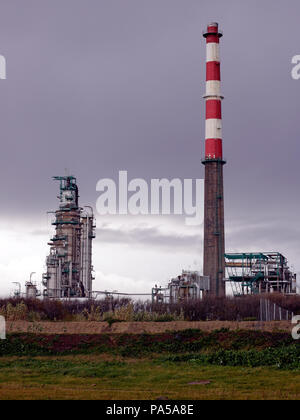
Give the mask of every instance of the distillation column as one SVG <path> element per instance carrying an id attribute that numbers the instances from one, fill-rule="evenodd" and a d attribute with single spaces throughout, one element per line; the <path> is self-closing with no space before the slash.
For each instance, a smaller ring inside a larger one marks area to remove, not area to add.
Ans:
<path id="1" fill-rule="evenodd" d="M 67 176 L 63 177 L 53 177 L 60 182 L 59 208 L 55 213 L 55 219 L 52 223 L 55 227 L 55 234 L 49 243 L 50 247 L 50 253 L 46 260 L 47 271 L 43 276 L 43 283 L 45 287 L 44 295 L 50 298 L 67 298 L 92 297 L 92 282 L 93 278 L 92 273 L 93 269 L 92 264 L 92 240 L 95 236 L 94 231 L 95 226 L 92 208 L 90 207 L 90 213 L 79 207 L 78 200 L 78 190 L 76 179 L 72 176 Z"/>
<path id="2" fill-rule="evenodd" d="M 82 216 L 81 220 L 82 224 L 81 237 L 81 282 L 84 288 L 85 296 L 92 299 L 92 282 L 94 278 L 92 274 L 93 270 L 92 261 L 92 241 L 95 237 L 94 228 L 95 230 L 93 210 L 89 205 L 90 213 L 86 212 L 82 212 Z"/>

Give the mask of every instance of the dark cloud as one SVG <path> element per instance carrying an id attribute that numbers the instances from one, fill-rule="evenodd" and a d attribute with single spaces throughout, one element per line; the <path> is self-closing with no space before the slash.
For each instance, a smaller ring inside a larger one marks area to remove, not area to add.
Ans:
<path id="1" fill-rule="evenodd" d="M 139 246 L 156 247 L 157 249 L 162 248 L 171 252 L 180 250 L 185 252 L 189 252 L 189 250 L 202 249 L 202 236 L 198 232 L 194 234 L 177 233 L 173 231 L 165 232 L 160 229 L 160 228 L 152 226 L 144 226 L 122 228 L 122 227 L 117 228 L 113 226 L 104 225 L 97 228 L 97 240 L 103 243 L 125 244 Z"/>
<path id="2" fill-rule="evenodd" d="M 298 252 L 299 246 L 299 242 L 300 228 L 296 229 L 290 224 L 287 222 L 278 221 L 274 223 L 270 222 L 252 225 L 241 224 L 232 224 L 227 230 L 227 246 L 228 250 L 235 248 L 248 247 L 246 250 L 253 251 L 259 250 L 264 251 L 268 251 L 272 250 L 284 253 L 290 248 L 290 249 Z M 267 246 L 269 248 L 262 249 L 262 248 Z M 253 249 L 247 249 L 252 246 Z"/>
<path id="3" fill-rule="evenodd" d="M 82 204 L 95 204 L 97 197 L 95 186 L 100 177 L 117 177 L 119 170 L 128 170 L 129 178 L 202 178 L 203 172 L 200 162 L 204 146 L 204 132 L 205 48 L 202 31 L 210 20 L 218 21 L 224 33 L 221 43 L 223 104 L 224 152 L 228 162 L 224 169 L 226 220 L 230 224 L 242 217 L 245 228 L 233 243 L 244 248 L 263 245 L 268 236 L 271 248 L 279 249 L 282 243 L 289 254 L 297 255 L 295 263 L 300 267 L 299 246 L 291 231 L 298 225 L 300 158 L 299 104 L 300 82 L 290 77 L 292 56 L 299 53 L 299 23 L 300 3 L 296 0 L 278 1 L 200 0 L 88 0 L 28 0 L 24 1 L 2 0 L 0 19 L 0 53 L 6 56 L 8 80 L 0 81 L 1 149 L 0 157 L 1 217 L 5 221 L 8 215 L 34 217 L 56 207 L 57 185 L 50 179 L 52 175 L 64 174 L 65 167 L 78 177 Z M 166 244 L 177 247 L 177 237 L 161 237 L 154 231 L 129 233 L 132 241 Z M 274 229 L 263 229 L 260 224 L 265 221 L 273 223 Z M 184 246 L 197 242 L 196 238 L 182 239 Z M 104 230 L 102 238 L 112 239 L 112 233 Z M 280 229 L 281 221 L 288 221 L 290 228 Z M 231 247 L 231 237 L 228 233 L 227 244 Z"/>
<path id="4" fill-rule="evenodd" d="M 34 236 L 42 236 L 49 235 L 49 230 L 45 229 L 37 229 L 30 232 L 30 234 Z"/>

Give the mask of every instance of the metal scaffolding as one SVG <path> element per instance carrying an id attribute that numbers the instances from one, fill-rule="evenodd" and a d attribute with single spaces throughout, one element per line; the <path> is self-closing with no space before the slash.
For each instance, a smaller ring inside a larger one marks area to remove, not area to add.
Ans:
<path id="1" fill-rule="evenodd" d="M 89 211 L 79 207 L 78 202 L 79 195 L 76 180 L 73 176 L 53 177 L 53 179 L 60 182 L 59 208 L 55 213 L 55 219 L 52 223 L 56 230 L 54 236 L 48 244 L 50 247 L 50 253 L 46 260 L 47 272 L 43 275 L 44 295 L 50 298 L 77 297 L 92 297 L 92 291 L 93 270 L 92 261 L 92 240 L 95 236 L 95 226 L 93 212 L 92 208 L 88 206 Z"/>
<path id="2" fill-rule="evenodd" d="M 209 292 L 210 288 L 210 280 L 208 276 L 203 276 L 197 271 L 191 271 L 183 270 L 181 275 L 173 279 L 169 282 L 167 287 L 158 287 L 156 284 L 152 291 L 152 302 L 159 303 L 167 302 L 168 303 L 174 303 L 181 302 L 187 300 L 201 299 L 203 296 L 203 294 Z"/>
<path id="3" fill-rule="evenodd" d="M 280 252 L 253 252 L 249 253 L 225 253 L 226 280 L 231 286 L 233 294 L 236 296 L 247 294 L 266 293 L 278 292 L 283 293 L 296 293 L 296 274 L 289 268 L 287 259 Z"/>

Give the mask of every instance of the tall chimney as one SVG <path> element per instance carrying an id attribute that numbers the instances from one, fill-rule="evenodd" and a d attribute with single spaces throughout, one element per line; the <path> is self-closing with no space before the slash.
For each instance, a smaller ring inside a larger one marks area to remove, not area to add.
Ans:
<path id="1" fill-rule="evenodd" d="M 215 296 L 225 296 L 225 284 L 224 280 L 225 274 L 224 251 L 225 253 L 224 226 L 224 209 L 223 186 L 223 166 L 226 162 L 223 160 L 222 145 L 222 131 L 221 108 L 221 102 L 223 98 L 220 92 L 220 66 L 219 43 L 222 33 L 219 32 L 217 23 L 212 23 L 208 25 L 207 30 L 203 35 L 206 39 L 206 93 L 204 96 L 206 103 L 205 149 L 205 157 L 202 162 L 205 166 L 205 194 L 204 217 L 204 255 L 203 274 L 210 277 L 210 295 Z"/>

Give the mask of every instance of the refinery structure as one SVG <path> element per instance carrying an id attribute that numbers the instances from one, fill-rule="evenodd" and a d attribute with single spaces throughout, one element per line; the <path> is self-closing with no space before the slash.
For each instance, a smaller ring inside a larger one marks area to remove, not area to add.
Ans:
<path id="1" fill-rule="evenodd" d="M 206 41 L 206 89 L 204 97 L 205 103 L 205 154 L 202 162 L 205 166 L 204 219 L 203 276 L 197 271 L 183 271 L 181 275 L 171 280 L 165 288 L 155 286 L 152 290 L 152 302 L 177 302 L 189 299 L 199 299 L 206 295 L 221 297 L 226 296 L 226 288 L 231 295 L 242 296 L 247 294 L 268 293 L 278 292 L 287 294 L 296 293 L 296 275 L 288 265 L 287 258 L 278 252 L 265 252 L 225 253 L 224 208 L 223 166 L 227 162 L 223 159 L 221 102 L 224 98 L 221 93 L 220 48 L 220 39 L 222 35 L 218 27 L 218 23 L 209 23 L 203 35 Z"/>
<path id="2" fill-rule="evenodd" d="M 203 35 L 206 40 L 206 92 L 204 96 L 206 107 L 205 136 L 205 157 L 202 162 L 205 166 L 204 229 L 203 275 L 210 277 L 210 295 L 222 297 L 226 295 L 226 284 L 230 285 L 232 294 L 236 296 L 247 294 L 280 292 L 285 293 L 296 293 L 296 276 L 288 265 L 287 258 L 278 252 L 267 252 L 225 253 L 223 167 L 226 162 L 223 158 L 222 135 L 222 123 L 221 104 L 223 97 L 221 93 L 220 53 L 219 48 L 221 35 L 217 23 L 210 23 Z"/>
<path id="3" fill-rule="evenodd" d="M 171 279 L 167 286 L 163 288 L 156 285 L 152 290 L 152 302 L 155 303 L 174 303 L 186 300 L 191 300 L 202 299 L 205 293 L 209 292 L 210 288 L 210 280 L 208 276 L 201 275 L 198 271 L 182 270 L 182 274 L 175 278 Z"/>
<path id="4" fill-rule="evenodd" d="M 288 265 L 288 259 L 278 252 L 253 252 L 249 253 L 233 253 L 225 254 L 225 263 L 227 275 L 225 280 L 230 283 L 233 294 L 237 296 L 248 294 L 254 294 L 279 292 L 287 294 L 296 293 L 296 275 Z"/>
<path id="5" fill-rule="evenodd" d="M 92 292 L 93 271 L 92 260 L 92 241 L 95 236 L 95 222 L 92 208 L 88 206 L 79 207 L 79 195 L 76 180 L 73 176 L 65 176 L 61 177 L 54 177 L 60 184 L 59 209 L 55 211 L 55 219 L 52 223 L 55 228 L 55 233 L 50 242 L 49 241 L 50 252 L 46 260 L 47 271 L 43 276 L 43 285 L 45 286 L 44 295 L 50 298 L 77 298 L 81 297 L 92 298 Z"/>
<path id="6" fill-rule="evenodd" d="M 204 213 L 203 274 L 197 271 L 183 270 L 179 276 L 170 280 L 166 287 L 154 286 L 151 293 L 135 294 L 139 296 L 152 296 L 152 302 L 161 302 L 172 303 L 190 299 L 200 299 L 207 295 L 218 297 L 225 297 L 227 292 L 235 296 L 242 296 L 248 294 L 270 293 L 277 292 L 288 294 L 296 293 L 296 277 L 285 256 L 278 252 L 261 252 L 225 253 L 223 168 L 225 163 L 223 157 L 221 104 L 223 97 L 221 93 L 220 58 L 220 40 L 222 36 L 217 23 L 210 23 L 203 35 L 206 42 L 206 89 L 204 97 L 206 113 L 205 120 L 205 153 L 202 162 L 205 168 Z M 54 212 L 55 218 L 52 223 L 55 228 L 55 233 L 49 243 L 50 252 L 46 260 L 47 269 L 42 281 L 45 288 L 42 296 L 50 298 L 95 298 L 102 294 L 112 297 L 114 295 L 136 295 L 129 293 L 93 291 L 92 241 L 95 236 L 95 221 L 92 208 L 88 206 L 80 207 L 77 183 L 73 176 L 54 177 L 60 184 L 59 209 Z M 37 286 L 30 280 L 26 285 L 26 295 L 38 294 Z"/>

